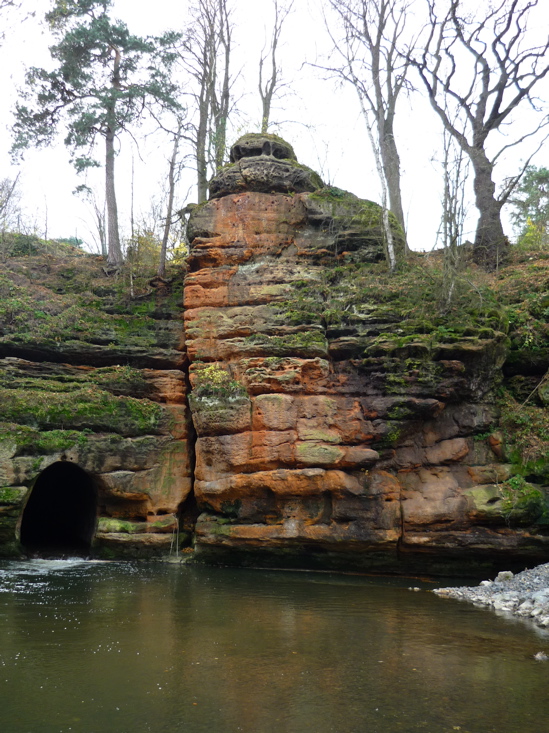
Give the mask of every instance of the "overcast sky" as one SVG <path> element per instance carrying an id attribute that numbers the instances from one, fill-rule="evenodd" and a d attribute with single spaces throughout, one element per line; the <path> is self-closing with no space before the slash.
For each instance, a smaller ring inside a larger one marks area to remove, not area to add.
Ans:
<path id="1" fill-rule="evenodd" d="M 280 58 L 289 89 L 272 112 L 273 130 L 293 144 L 299 160 L 317 170 L 329 183 L 351 191 L 361 197 L 380 201 L 379 187 L 365 129 L 354 93 L 320 77 L 319 72 L 305 63 L 321 63 L 329 50 L 329 40 L 324 29 L 320 0 L 295 0 L 295 9 L 286 24 Z M 11 166 L 8 152 L 10 147 L 11 110 L 26 67 L 46 65 L 49 59 L 47 48 L 51 41 L 46 29 L 33 18 L 21 23 L 14 22 L 0 51 L 0 91 L 3 101 L 0 123 L 0 177 L 14 177 L 20 170 L 25 207 L 41 235 L 46 229 L 50 237 L 78 236 L 90 243 L 92 227 L 89 206 L 71 192 L 83 180 L 75 175 L 69 163 L 69 155 L 62 144 L 41 151 L 29 151 L 20 167 Z M 424 98 L 415 93 L 410 100 L 404 100 L 397 116 L 396 134 L 402 161 L 404 205 L 411 245 L 415 249 L 431 249 L 435 243 L 440 217 L 440 124 Z M 238 91 L 240 114 L 233 121 L 232 137 L 258 129 L 260 114 L 257 86 L 258 58 L 272 11 L 272 0 L 235 0 L 235 71 L 240 70 L 241 76 L 235 87 Z M 149 210 L 151 200 L 159 195 L 169 152 L 162 134 L 150 135 L 143 141 L 137 129 L 138 146 L 128 135 L 122 137 L 117 162 L 117 185 L 122 233 L 127 236 L 129 227 L 132 157 L 134 172 L 134 210 L 136 219 Z M 125 21 L 135 34 L 153 34 L 184 27 L 186 3 L 167 0 L 115 0 L 113 16 Z M 25 10 L 35 9 L 40 17 L 49 6 L 47 0 L 24 0 Z M 189 169 L 181 187 L 181 200 L 193 182 L 193 172 Z M 500 175 L 513 173 L 520 157 L 518 152 Z M 102 176 L 95 173 L 88 182 L 101 189 Z M 469 237 L 474 233 L 475 213 L 472 209 Z"/>

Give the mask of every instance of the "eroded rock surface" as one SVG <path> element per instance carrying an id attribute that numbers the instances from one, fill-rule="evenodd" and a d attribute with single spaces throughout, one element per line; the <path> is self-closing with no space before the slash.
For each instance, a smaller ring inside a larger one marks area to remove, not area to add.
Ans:
<path id="1" fill-rule="evenodd" d="M 477 564 L 513 567 L 548 559 L 549 428 L 547 390 L 549 327 L 546 290 L 549 260 L 517 256 L 515 266 L 468 285 L 457 281 L 452 303 L 441 298 L 446 284 L 435 255 L 410 257 L 394 275 L 386 271 L 381 207 L 324 183 L 313 171 L 299 164 L 290 145 L 276 136 L 246 135 L 232 148 L 231 163 L 211 182 L 211 200 L 193 208 L 187 228 L 191 246 L 183 289 L 181 271 L 170 281 L 138 277 L 132 267 L 114 277 L 102 270 L 101 259 L 75 252 L 68 256 L 16 256 L 0 274 L 0 553 L 19 554 L 20 527 L 35 486 L 46 487 L 55 501 L 55 480 L 71 475 L 96 491 L 97 517 L 91 552 L 108 558 L 177 553 L 181 544 L 196 542 L 196 558 L 223 562 L 401 572 L 469 572 Z M 394 244 L 403 254 L 403 232 L 390 216 Z M 42 501 L 52 525 L 71 524 Z"/>
<path id="2" fill-rule="evenodd" d="M 528 556 L 543 553 L 547 540 L 543 533 L 508 527 L 499 485 L 512 475 L 511 466 L 500 463 L 497 446 L 482 437 L 495 423 L 494 392 L 506 354 L 505 335 L 496 328 L 474 328 L 451 340 L 410 325 L 398 297 L 378 299 L 375 285 L 376 263 L 384 258 L 380 207 L 339 190 L 321 187 L 300 191 L 294 180 L 295 160 L 285 161 L 263 153 L 265 141 L 248 137 L 245 146 L 237 143 L 231 158 L 236 163 L 212 182 L 213 199 L 194 210 L 188 226 L 192 242 L 185 288 L 185 334 L 190 362 L 191 408 L 197 433 L 195 491 L 200 513 L 195 540 L 203 553 L 263 562 L 307 564 L 395 568 L 399 563 L 434 569 L 462 559 L 481 560 L 511 552 Z M 249 183 L 241 173 L 243 163 L 266 176 L 262 184 Z M 404 246 L 397 225 L 393 225 L 397 246 Z"/>
<path id="3" fill-rule="evenodd" d="M 144 294 L 131 300 L 122 272 L 117 279 L 106 277 L 93 257 L 74 253 L 67 257 L 34 256 L 9 262 L 9 270 L 0 280 L 4 312 L 14 312 L 11 319 L 4 317 L 0 338 L 0 414 L 0 553 L 8 555 L 22 551 L 17 542 L 27 506 L 37 482 L 48 468 L 70 463 L 91 479 L 97 497 L 88 520 L 94 526 L 93 553 L 106 557 L 143 556 L 168 552 L 176 535 L 181 511 L 192 489 L 192 431 L 187 403 L 185 375 L 181 370 L 184 360 L 181 277 L 158 292 L 144 285 Z M 58 519 L 67 509 L 58 505 L 58 496 L 78 495 L 78 474 L 75 470 L 68 485 L 51 483 L 39 506 L 44 516 L 34 518 L 37 552 L 43 536 L 54 542 L 58 528 L 48 534 L 48 522 L 71 533 L 71 523 L 79 524 L 78 516 Z M 27 539 L 33 544 L 33 528 L 27 532 Z"/>

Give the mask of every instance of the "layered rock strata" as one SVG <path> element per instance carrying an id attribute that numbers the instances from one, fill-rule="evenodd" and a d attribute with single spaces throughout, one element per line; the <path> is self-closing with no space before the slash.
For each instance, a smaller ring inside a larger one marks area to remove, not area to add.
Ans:
<path id="1" fill-rule="evenodd" d="M 91 523 L 94 553 L 104 557 L 145 556 L 168 552 L 178 531 L 181 510 L 192 489 L 192 433 L 186 397 L 181 309 L 181 277 L 159 290 L 148 286 L 141 298 L 127 299 L 128 283 L 105 277 L 94 258 L 74 252 L 66 257 L 29 256 L 10 262 L 10 269 L 1 278 L 3 320 L 0 335 L 0 466 L 0 553 L 8 555 L 20 552 L 19 539 L 27 540 L 33 548 L 35 536 L 54 546 L 56 533 L 68 536 L 59 538 L 62 550 L 80 549 L 78 526 Z M 90 518 L 78 516 L 85 497 L 79 493 L 89 477 L 94 495 Z M 39 489 L 45 492 L 37 505 L 42 515 L 33 518 L 25 538 L 25 521 L 32 508 L 31 498 Z M 74 511 L 72 516 L 61 502 L 70 503 Z M 73 472 L 62 471 L 68 465 L 73 466 Z"/>
<path id="2" fill-rule="evenodd" d="M 233 146 L 230 162 L 211 183 L 211 200 L 193 208 L 187 228 L 191 244 L 184 284 L 181 272 L 169 282 L 145 278 L 134 261 L 115 276 L 102 270 L 102 260 L 76 251 L 15 255 L 0 274 L 0 553 L 14 556 L 62 530 L 101 557 L 130 557 L 185 552 L 213 562 L 391 571 L 470 572 L 476 564 L 515 567 L 547 559 L 549 530 L 548 305 L 549 260 L 517 257 L 516 267 L 468 284 L 456 281 L 451 302 L 434 258 L 410 258 L 397 274 L 387 273 L 382 210 L 378 205 L 323 183 L 315 172 L 299 164 L 291 147 L 277 136 L 246 135 Z M 405 239 L 394 218 L 389 218 L 394 246 L 402 255 Z"/>
<path id="3" fill-rule="evenodd" d="M 410 559 L 414 567 L 441 568 L 455 558 L 486 559 L 503 553 L 534 557 L 545 551 L 547 537 L 541 532 L 508 527 L 498 487 L 513 471 L 498 459 L 498 440 L 483 437 L 497 420 L 492 398 L 506 354 L 505 335 L 496 328 L 478 328 L 458 339 L 408 337 L 402 326 L 405 317 L 390 301 L 376 302 L 366 288 L 356 297 L 356 282 L 376 273 L 376 263 L 384 258 L 381 208 L 338 189 L 327 187 L 305 171 L 297 184 L 295 158 L 281 159 L 260 136 L 249 136 L 232 149 L 233 164 L 212 181 L 213 199 L 193 210 L 189 223 L 191 250 L 185 286 L 185 335 L 190 363 L 191 407 L 196 433 L 195 495 L 201 512 L 196 527 L 196 545 L 203 554 L 228 560 L 390 569 Z M 402 247 L 402 234 L 392 221 L 394 240 Z"/>

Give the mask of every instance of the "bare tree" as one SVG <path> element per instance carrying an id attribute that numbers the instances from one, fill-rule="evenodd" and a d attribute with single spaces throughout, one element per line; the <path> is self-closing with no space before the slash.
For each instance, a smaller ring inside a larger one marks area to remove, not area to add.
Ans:
<path id="1" fill-rule="evenodd" d="M 226 142 L 227 122 L 231 108 L 231 93 L 234 80 L 231 74 L 232 37 L 233 29 L 230 0 L 197 0 L 191 8 L 191 21 L 183 35 L 180 58 L 184 68 L 194 82 L 194 90 L 189 93 L 194 100 L 195 116 L 191 136 L 188 132 L 184 135 L 192 143 L 195 153 L 197 175 L 198 203 L 206 201 L 209 176 L 223 165 L 226 154 Z"/>
<path id="2" fill-rule="evenodd" d="M 400 158 L 397 147 L 394 128 L 397 103 L 402 92 L 410 87 L 408 79 L 410 62 L 407 57 L 402 55 L 406 35 L 408 48 L 413 48 L 414 44 L 406 30 L 406 17 L 413 0 L 329 0 L 330 5 L 340 18 L 344 37 L 337 39 L 330 30 L 335 50 L 340 60 L 340 64 L 330 69 L 356 90 L 376 156 L 379 160 L 380 181 L 388 196 L 390 209 L 404 230 L 405 226 L 401 190 Z"/>
<path id="3" fill-rule="evenodd" d="M 102 203 L 99 202 L 101 198 L 94 189 L 90 188 L 87 184 L 81 184 L 75 189 L 75 193 L 80 194 L 89 204 L 94 225 L 95 231 L 90 231 L 91 236 L 98 251 L 106 259 L 108 255 L 107 236 L 107 221 L 105 196 L 102 197 Z"/>
<path id="4" fill-rule="evenodd" d="M 269 126 L 273 98 L 282 85 L 281 70 L 277 61 L 277 53 L 284 23 L 293 8 L 294 0 L 291 0 L 285 4 L 279 3 L 279 0 L 274 0 L 274 19 L 270 44 L 267 51 L 264 45 L 260 56 L 259 67 L 259 80 L 258 85 L 262 106 L 261 133 L 267 133 Z M 268 61 L 270 65 L 270 76 L 264 80 L 264 67 Z"/>
<path id="5" fill-rule="evenodd" d="M 425 86 L 432 106 L 439 116 L 445 128 L 469 157 L 473 168 L 475 200 L 479 215 L 474 245 L 475 260 L 489 269 L 496 268 L 508 245 L 501 219 L 501 210 L 522 174 L 508 180 L 498 195 L 493 175 L 495 165 L 505 151 L 537 133 L 548 122 L 547 117 L 530 127 L 527 132 L 517 134 L 510 140 L 502 137 L 498 150 L 488 149 L 488 138 L 491 142 L 495 133 L 511 122 L 513 112 L 527 101 L 535 109 L 534 86 L 549 73 L 549 37 L 540 45 L 531 45 L 528 41 L 529 35 L 528 22 L 530 11 L 538 5 L 538 0 L 498 0 L 474 14 L 465 9 L 463 0 L 445 0 L 445 10 L 440 14 L 440 0 L 427 0 L 429 21 L 421 55 L 410 51 L 407 57 L 417 70 Z M 459 114 L 452 118 L 451 108 Z M 457 118 L 465 127 L 456 126 Z"/>
<path id="6" fill-rule="evenodd" d="M 216 66 L 216 76 L 219 80 L 219 84 L 212 87 L 211 99 L 212 107 L 212 122 L 211 141 L 216 172 L 219 171 L 225 161 L 226 153 L 226 140 L 227 124 L 231 103 L 231 82 L 230 65 L 232 46 L 232 30 L 231 13 L 226 0 L 217 0 L 218 20 L 218 33 L 219 47 L 218 62 Z"/>
<path id="7" fill-rule="evenodd" d="M 166 272 L 166 258 L 168 241 L 173 221 L 175 190 L 177 182 L 179 178 L 181 167 L 179 160 L 179 152 L 184 126 L 184 122 L 180 119 L 173 134 L 173 144 L 171 156 L 169 160 L 168 175 L 168 185 L 166 215 L 163 231 L 157 275 L 161 278 L 165 278 Z"/>
<path id="8" fill-rule="evenodd" d="M 466 182 L 469 174 L 469 161 L 463 151 L 448 132 L 444 130 L 443 139 L 443 189 L 441 227 L 439 233 L 443 246 L 443 281 L 442 308 L 445 312 L 450 308 L 454 295 L 460 266 L 465 223 L 467 212 Z"/>
<path id="9" fill-rule="evenodd" d="M 2 246 L 2 260 L 5 261 L 7 255 L 6 238 L 6 234 L 10 229 L 15 227 L 21 216 L 20 199 L 20 192 L 18 187 L 19 177 L 19 173 L 15 179 L 6 178 L 0 181 L 0 234 Z"/>
<path id="10" fill-rule="evenodd" d="M 18 174 L 15 179 L 6 178 L 0 181 L 0 219 L 7 225 L 11 225 L 13 219 L 14 213 L 19 210 L 19 201 L 20 195 L 18 190 L 19 174 Z"/>

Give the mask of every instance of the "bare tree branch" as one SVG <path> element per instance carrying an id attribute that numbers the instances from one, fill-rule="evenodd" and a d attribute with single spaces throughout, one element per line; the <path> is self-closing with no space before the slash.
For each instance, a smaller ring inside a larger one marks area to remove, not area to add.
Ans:
<path id="1" fill-rule="evenodd" d="M 494 166 L 504 152 L 538 133 L 549 121 L 543 120 L 494 152 L 487 152 L 487 143 L 524 102 L 529 102 L 535 110 L 533 89 L 549 72 L 549 35 L 540 46 L 529 43 L 529 15 L 538 5 L 538 0 L 501 0 L 475 13 L 466 13 L 463 0 L 447 0 L 446 10 L 441 13 L 439 0 L 425 0 L 428 9 L 429 21 L 424 33 L 422 54 L 410 49 L 405 57 L 415 67 L 427 92 L 430 102 L 446 129 L 470 158 L 473 169 L 475 198 L 479 216 L 475 241 L 475 259 L 489 268 L 495 267 L 503 255 L 508 242 L 504 234 L 500 211 L 513 189 L 506 185 L 497 197 L 493 174 Z"/>
<path id="2" fill-rule="evenodd" d="M 267 133 L 269 126 L 273 98 L 278 91 L 285 85 L 281 80 L 281 70 L 277 63 L 277 52 L 281 36 L 284 23 L 292 10 L 294 4 L 294 0 L 290 0 L 285 5 L 279 3 L 279 0 L 273 0 L 275 14 L 270 44 L 268 51 L 265 51 L 265 45 L 261 53 L 259 63 L 259 80 L 258 85 L 262 106 L 261 133 Z M 270 75 L 265 81 L 263 75 L 264 67 L 268 57 L 270 64 Z"/>
<path id="3" fill-rule="evenodd" d="M 412 88 L 408 78 L 411 61 L 403 52 L 406 37 L 408 48 L 413 48 L 415 43 L 406 30 L 406 17 L 414 0 L 329 0 L 329 5 L 340 20 L 342 36 L 337 39 L 327 22 L 327 26 L 339 63 L 331 67 L 325 67 L 345 82 L 353 86 L 358 96 L 371 141 L 375 140 L 374 150 L 379 156 L 381 165 L 378 169 L 382 186 L 386 190 L 390 209 L 404 230 L 404 217 L 401 190 L 400 158 L 397 147 L 394 130 L 397 103 L 401 93 Z M 375 136 L 370 135 L 375 129 Z"/>

